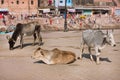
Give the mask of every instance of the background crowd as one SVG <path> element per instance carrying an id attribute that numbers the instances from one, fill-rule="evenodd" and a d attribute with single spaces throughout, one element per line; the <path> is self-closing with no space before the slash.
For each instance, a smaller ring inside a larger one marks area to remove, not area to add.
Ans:
<path id="1" fill-rule="evenodd" d="M 65 19 L 64 14 L 55 15 L 53 14 L 44 13 L 44 14 L 41 15 L 43 16 L 36 15 L 38 14 L 31 15 L 21 14 L 17 15 L 13 14 L 9 14 L 5 15 L 3 13 L 0 17 L 0 32 L 11 32 L 15 29 L 15 25 L 18 23 L 25 23 L 33 21 L 38 21 L 42 26 L 42 30 L 63 30 L 64 28 L 64 21 Z M 106 13 L 107 14 L 99 14 L 89 15 L 85 15 L 73 13 L 67 13 L 67 28 L 70 30 L 78 29 L 87 28 L 94 28 L 98 27 L 96 28 L 100 27 L 100 28 L 104 26 L 112 26 L 120 23 L 120 16 L 113 16 Z"/>

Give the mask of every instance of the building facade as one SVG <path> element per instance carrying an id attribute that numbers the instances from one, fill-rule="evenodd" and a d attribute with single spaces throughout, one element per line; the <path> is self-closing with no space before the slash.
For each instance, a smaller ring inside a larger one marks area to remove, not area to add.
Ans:
<path id="1" fill-rule="evenodd" d="M 55 7 L 64 6 L 65 6 L 65 0 L 55 0 Z M 72 0 L 67 0 L 66 3 L 67 6 L 72 7 L 73 5 L 73 4 Z"/>
<path id="2" fill-rule="evenodd" d="M 4 10 L 8 10 L 9 13 L 14 14 L 36 14 L 37 12 L 38 4 L 38 0 L 0 0 L 0 6 L 1 12 L 4 12 Z"/>
<path id="3" fill-rule="evenodd" d="M 12 14 L 35 14 L 39 12 L 38 10 L 44 8 L 51 8 L 51 6 L 54 7 L 61 8 L 62 5 L 62 11 L 64 11 L 65 1 L 66 0 L 0 0 L 0 13 L 3 12 L 8 12 Z M 106 8 L 113 7 L 120 7 L 120 0 L 67 0 L 67 6 L 70 7 L 74 8 L 79 11 L 82 12 L 84 12 L 80 10 L 83 9 L 89 9 L 90 11 L 90 8 L 92 12 L 94 10 L 92 9 L 96 9 L 98 8 L 99 10 L 104 9 L 105 6 L 105 8 L 108 7 Z M 118 8 L 117 11 L 118 13 Z"/>

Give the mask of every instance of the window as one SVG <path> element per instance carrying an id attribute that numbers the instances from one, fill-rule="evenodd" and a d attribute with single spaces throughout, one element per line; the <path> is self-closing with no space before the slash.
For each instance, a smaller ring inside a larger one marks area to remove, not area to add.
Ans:
<path id="1" fill-rule="evenodd" d="M 1 0 L 1 4 L 4 4 L 4 0 Z"/>
<path id="2" fill-rule="evenodd" d="M 60 1 L 60 3 L 63 3 L 63 1 Z"/>
<path id="3" fill-rule="evenodd" d="M 68 0 L 68 3 L 72 2 L 70 1 L 72 0 Z"/>
<path id="4" fill-rule="evenodd" d="M 13 4 L 14 4 L 14 2 L 10 2 Z"/>
<path id="5" fill-rule="evenodd" d="M 42 1 L 38 0 L 38 7 L 40 7 L 40 2 Z"/>
<path id="6" fill-rule="evenodd" d="M 76 5 L 80 5 L 80 0 L 76 0 Z"/>
<path id="7" fill-rule="evenodd" d="M 32 6 L 34 3 L 34 1 L 32 0 L 31 1 Z"/>
<path id="8" fill-rule="evenodd" d="M 16 3 L 19 4 L 19 0 L 17 0 Z"/>

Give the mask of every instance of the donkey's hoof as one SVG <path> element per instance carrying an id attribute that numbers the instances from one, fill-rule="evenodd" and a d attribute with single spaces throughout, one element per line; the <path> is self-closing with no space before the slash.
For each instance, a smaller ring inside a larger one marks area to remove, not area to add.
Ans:
<path id="1" fill-rule="evenodd" d="M 21 50 L 23 47 L 20 47 Z"/>
<path id="2" fill-rule="evenodd" d="M 32 44 L 32 46 L 35 46 L 35 44 Z"/>
<path id="3" fill-rule="evenodd" d="M 42 42 L 38 45 L 40 46 L 44 44 L 44 42 Z"/>
<path id="4" fill-rule="evenodd" d="M 13 48 L 8 49 L 11 50 L 13 50 Z"/>
<path id="5" fill-rule="evenodd" d="M 100 63 L 96 62 L 97 66 L 98 65 L 102 64 L 99 62 Z"/>

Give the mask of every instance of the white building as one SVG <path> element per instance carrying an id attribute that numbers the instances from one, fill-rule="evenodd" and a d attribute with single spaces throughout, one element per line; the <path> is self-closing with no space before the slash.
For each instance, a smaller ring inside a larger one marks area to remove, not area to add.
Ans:
<path id="1" fill-rule="evenodd" d="M 65 6 L 65 0 L 55 0 L 55 7 L 64 6 Z M 73 5 L 72 0 L 67 0 L 67 6 L 72 7 Z"/>

